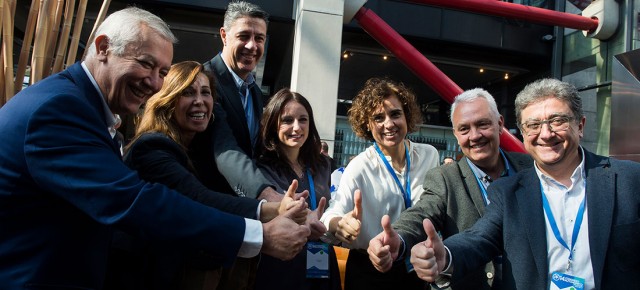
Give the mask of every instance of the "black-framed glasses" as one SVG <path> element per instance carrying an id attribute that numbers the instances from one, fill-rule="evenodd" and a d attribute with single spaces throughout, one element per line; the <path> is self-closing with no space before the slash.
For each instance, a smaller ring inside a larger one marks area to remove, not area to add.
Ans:
<path id="1" fill-rule="evenodd" d="M 519 125 L 521 129 L 527 136 L 538 135 L 542 128 L 543 124 L 548 124 L 550 132 L 556 132 L 563 131 L 569 129 L 570 123 L 574 118 L 569 116 L 557 116 L 550 119 L 544 120 L 530 120 Z"/>

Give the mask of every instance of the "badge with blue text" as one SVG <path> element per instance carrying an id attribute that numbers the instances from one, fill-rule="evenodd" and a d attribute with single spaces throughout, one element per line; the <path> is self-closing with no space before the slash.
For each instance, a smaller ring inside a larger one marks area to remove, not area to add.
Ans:
<path id="1" fill-rule="evenodd" d="M 551 276 L 551 285 L 550 290 L 584 290 L 585 284 L 585 280 L 586 279 L 558 272 L 553 272 Z"/>
<path id="2" fill-rule="evenodd" d="M 329 278 L 329 245 L 325 243 L 309 241 L 306 245 L 307 249 L 307 265 L 306 278 Z"/>

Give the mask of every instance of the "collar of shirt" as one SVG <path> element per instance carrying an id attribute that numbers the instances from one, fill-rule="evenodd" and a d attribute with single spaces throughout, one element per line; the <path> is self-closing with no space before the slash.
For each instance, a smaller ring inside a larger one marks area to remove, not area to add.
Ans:
<path id="1" fill-rule="evenodd" d="M 580 145 L 579 150 L 581 158 L 581 162 L 579 164 L 575 169 L 571 177 L 571 181 L 572 183 L 570 187 L 565 186 L 551 177 L 546 175 L 540 171 L 536 162 L 534 160 L 534 167 L 537 174 L 541 182 L 544 189 L 548 194 L 552 192 L 563 191 L 572 191 L 576 186 L 583 187 L 581 183 L 585 180 L 584 159 L 584 152 L 582 147 Z M 582 193 L 584 193 L 584 188 L 582 188 Z"/>
<path id="2" fill-rule="evenodd" d="M 112 138 L 114 138 L 116 133 L 116 125 L 119 125 L 118 122 L 120 119 L 119 117 L 112 113 L 107 103 L 105 98 L 100 89 L 96 81 L 90 72 L 84 61 L 80 64 L 93 85 L 99 95 L 103 105 L 103 110 L 107 123 L 107 128 Z"/>
<path id="3" fill-rule="evenodd" d="M 486 189 L 490 184 L 493 181 L 490 176 L 483 171 L 467 158 L 468 163 L 470 167 L 473 172 L 483 184 L 485 188 Z M 501 156 L 505 165 L 505 170 L 501 173 L 501 177 L 506 175 L 507 174 L 507 168 L 510 167 L 507 160 L 504 155 L 501 154 Z"/>
<path id="4" fill-rule="evenodd" d="M 568 274 L 585 279 L 584 289 L 594 289 L 594 277 L 590 253 L 589 236 L 588 199 L 587 201 L 578 237 L 573 236 L 573 230 L 579 208 L 586 195 L 586 176 L 584 168 L 584 149 L 580 146 L 581 162 L 575 169 L 570 179 L 572 183 L 568 188 L 549 176 L 542 173 L 534 162 L 534 167 L 541 183 L 551 211 L 557 224 L 560 235 L 565 242 L 570 244 L 574 238 L 577 240 L 573 249 L 573 262 Z M 551 273 L 558 271 L 567 273 L 567 267 L 569 252 L 555 237 L 549 221 L 549 217 L 545 214 L 545 224 L 547 251 L 547 257 L 549 265 L 549 272 L 547 276 L 551 277 Z"/>
<path id="5" fill-rule="evenodd" d="M 229 72 L 230 72 L 239 91 L 243 83 L 247 83 L 247 91 L 249 86 L 250 85 L 254 83 L 255 83 L 255 79 L 253 75 L 253 74 L 250 73 L 246 80 L 244 80 L 237 75 L 228 65 L 224 60 L 225 59 L 222 59 Z M 245 92 L 245 96 L 246 94 L 248 92 Z"/>

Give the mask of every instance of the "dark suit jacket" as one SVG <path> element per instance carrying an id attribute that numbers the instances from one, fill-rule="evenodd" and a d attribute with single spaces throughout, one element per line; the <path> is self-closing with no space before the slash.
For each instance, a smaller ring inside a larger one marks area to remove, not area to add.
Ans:
<path id="1" fill-rule="evenodd" d="M 107 252 L 113 227 L 119 227 L 140 237 L 177 244 L 196 249 L 203 249 L 222 262 L 231 263 L 235 258 L 243 240 L 245 225 L 243 218 L 224 213 L 193 201 L 163 186 L 144 182 L 122 162 L 119 151 L 108 132 L 105 118 L 103 101 L 78 62 L 66 70 L 41 81 L 17 94 L 0 111 L 0 131 L 3 137 L 0 145 L 0 288 L 9 290 L 20 289 L 101 289 L 104 280 Z"/>
<path id="2" fill-rule="evenodd" d="M 175 190 L 192 199 L 208 206 L 214 207 L 220 210 L 256 220 L 257 209 L 259 201 L 249 198 L 239 198 L 213 191 L 205 187 L 195 175 L 189 157 L 184 148 L 162 133 L 149 133 L 141 136 L 132 144 L 125 157 L 125 164 L 137 171 L 141 178 L 147 181 L 161 183 Z"/>
<path id="3" fill-rule="evenodd" d="M 472 226 L 485 213 L 485 206 L 481 191 L 474 174 L 465 156 L 458 162 L 437 167 L 427 172 L 424 183 L 424 190 L 418 203 L 401 214 L 400 218 L 394 223 L 394 227 L 405 241 L 406 249 L 405 255 L 409 255 L 411 248 L 416 244 L 427 239 L 421 222 L 426 218 L 430 219 L 443 238 L 449 237 Z M 461 281 L 452 285 L 452 289 L 489 289 L 495 274 L 494 264 L 490 263 L 471 274 Z M 532 166 L 533 162 L 528 155 L 519 153 L 505 152 L 505 156 L 516 172 Z M 487 279 L 487 273 L 491 273 L 493 278 Z"/>
<path id="4" fill-rule="evenodd" d="M 216 82 L 216 91 L 217 101 L 214 107 L 215 122 L 204 132 L 196 135 L 193 141 L 194 156 L 193 161 L 197 171 L 202 174 L 201 179 L 206 186 L 217 191 L 255 198 L 261 193 L 264 188 L 271 185 L 252 160 L 255 148 L 251 145 L 247 122 L 236 84 L 231 73 L 229 72 L 219 53 L 217 56 L 204 64 L 205 70 L 213 72 Z M 257 86 L 252 86 L 251 90 L 255 116 L 259 123 L 263 110 L 263 94 Z"/>
<path id="5" fill-rule="evenodd" d="M 540 182 L 533 167 L 519 172 L 516 177 L 497 180 L 489 189 L 489 195 L 493 197 L 485 215 L 471 228 L 446 240 L 445 244 L 451 250 L 454 270 L 453 280 L 458 279 L 470 270 L 487 262 L 497 255 L 503 254 L 503 289 L 547 289 L 549 284 L 548 270 L 546 224 L 541 197 Z M 589 242 L 596 289 L 621 289 L 640 285 L 640 212 L 640 195 L 637 190 L 640 186 L 640 164 L 633 162 L 616 160 L 593 154 L 585 150 L 586 194 L 588 213 Z"/>
<path id="6" fill-rule="evenodd" d="M 109 258 L 106 289 L 123 290 L 127 289 L 138 290 L 151 289 L 155 290 L 170 289 L 180 289 L 180 283 L 185 271 L 190 269 L 209 270 L 218 268 L 220 264 L 205 255 L 183 249 L 178 249 L 143 239 L 139 239 L 117 230 L 114 235 Z M 163 184 L 198 202 L 217 209 L 249 218 L 255 219 L 259 200 L 248 198 L 239 198 L 226 194 L 214 192 L 203 186 L 195 175 L 189 158 L 184 148 L 162 133 L 148 133 L 142 135 L 131 144 L 124 159 L 125 163 L 131 168 L 137 171 L 140 177 L 146 181 Z"/>

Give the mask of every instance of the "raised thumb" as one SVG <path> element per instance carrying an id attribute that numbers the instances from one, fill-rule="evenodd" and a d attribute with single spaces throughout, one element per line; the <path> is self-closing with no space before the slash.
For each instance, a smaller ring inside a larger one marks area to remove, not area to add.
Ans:
<path id="1" fill-rule="evenodd" d="M 441 240 L 432 223 L 429 219 L 424 219 L 423 222 L 423 227 L 427 236 L 427 246 L 429 247 L 433 247 L 434 243 L 437 242 L 441 241 Z"/>
<path id="2" fill-rule="evenodd" d="M 353 214 L 355 219 L 361 220 L 362 210 L 362 201 L 361 192 L 358 188 L 354 193 L 354 207 Z"/>
<path id="3" fill-rule="evenodd" d="M 388 245 L 393 238 L 397 236 L 397 234 L 393 228 L 392 229 L 390 218 L 388 215 L 384 215 L 381 220 L 381 224 L 384 232 L 384 237 L 383 235 L 385 245 Z"/>
<path id="4" fill-rule="evenodd" d="M 326 203 L 326 198 L 324 197 L 322 197 L 318 203 L 316 210 L 316 213 L 319 220 L 322 216 L 324 212 Z"/>
<path id="5" fill-rule="evenodd" d="M 298 181 L 294 179 L 288 189 L 286 193 L 285 192 L 285 197 L 288 197 L 292 199 L 293 200 L 295 200 L 295 195 L 298 185 Z"/>

